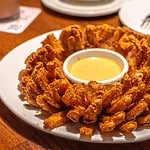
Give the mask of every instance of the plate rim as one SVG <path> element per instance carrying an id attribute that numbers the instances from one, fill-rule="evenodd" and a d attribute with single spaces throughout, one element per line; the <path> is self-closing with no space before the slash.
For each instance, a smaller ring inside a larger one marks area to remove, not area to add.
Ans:
<path id="1" fill-rule="evenodd" d="M 122 23 L 126 26 L 133 30 L 135 30 L 135 31 L 143 34 L 147 34 L 150 35 L 150 32 L 148 33 L 140 28 L 139 26 L 134 26 L 134 25 L 129 22 L 131 21 L 129 21 L 124 17 L 128 14 L 123 14 L 125 13 L 125 9 L 129 9 L 127 8 L 129 5 L 130 8 L 134 6 L 134 7 L 138 6 L 136 4 L 137 1 L 139 1 L 140 4 L 145 4 L 139 0 L 132 0 L 133 1 L 128 0 L 124 2 L 124 3 L 120 9 L 118 13 L 119 18 Z M 126 12 L 128 12 L 127 10 Z"/>
<path id="2" fill-rule="evenodd" d="M 46 7 L 55 11 L 56 12 L 57 12 L 67 15 L 71 16 L 84 17 L 95 17 L 109 15 L 115 13 L 119 10 L 121 6 L 124 1 L 125 0 L 113 0 L 112 2 L 113 6 L 111 8 L 102 10 L 98 9 L 101 7 L 99 6 L 97 6 L 98 10 L 97 12 L 91 11 L 82 12 L 82 9 L 78 10 L 74 10 L 69 8 L 70 7 L 63 7 L 65 8 L 60 7 L 59 8 L 57 4 L 61 5 L 60 6 L 64 3 L 63 2 L 59 0 L 51 1 L 49 3 L 49 0 L 41 0 L 42 4 Z M 111 4 L 106 4 L 106 6 L 108 6 Z"/>

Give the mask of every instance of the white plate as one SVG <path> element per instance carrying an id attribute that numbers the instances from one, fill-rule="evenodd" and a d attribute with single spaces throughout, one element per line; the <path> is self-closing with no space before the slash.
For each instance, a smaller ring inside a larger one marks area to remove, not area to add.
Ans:
<path id="1" fill-rule="evenodd" d="M 26 102 L 21 100 L 19 94 L 20 96 L 20 93 L 17 88 L 19 82 L 18 79 L 18 74 L 21 70 L 25 68 L 25 66 L 24 62 L 27 56 L 32 52 L 37 50 L 41 45 L 41 41 L 43 41 L 50 32 L 49 32 L 34 38 L 22 44 L 14 49 L 5 56 L 0 63 L 0 94 L 1 98 L 4 103 L 13 113 L 26 122 L 36 128 L 54 135 L 70 139 L 81 141 L 91 142 L 98 143 L 126 143 L 131 142 L 142 141 L 148 139 L 150 139 L 150 129 L 142 128 L 141 128 L 129 135 L 122 134 L 116 131 L 112 132 L 113 133 L 101 134 L 97 131 L 95 132 L 91 139 L 90 138 L 80 137 L 79 130 L 78 132 L 79 126 L 79 124 L 68 124 L 54 129 L 50 131 L 51 130 L 45 129 L 43 127 L 43 120 L 38 109 L 32 109 L 28 107 L 27 108 Z M 54 34 L 58 39 L 60 34 L 60 30 L 56 31 L 53 31 Z"/>
<path id="2" fill-rule="evenodd" d="M 119 12 L 119 17 L 122 23 L 132 29 L 136 31 L 140 32 L 144 34 L 150 34 L 150 30 L 148 31 L 146 31 L 140 27 L 142 23 L 142 22 L 147 15 L 150 14 L 150 0 L 129 0 L 125 2 L 122 6 Z"/>
<path id="3" fill-rule="evenodd" d="M 92 2 L 84 2 L 69 0 L 41 0 L 42 3 L 47 7 L 57 12 L 64 14 L 70 15 L 72 16 L 87 17 L 102 16 L 114 13 L 118 11 L 122 4 L 125 0 L 104 0 L 103 2 L 99 1 L 101 2 L 94 1 Z"/>

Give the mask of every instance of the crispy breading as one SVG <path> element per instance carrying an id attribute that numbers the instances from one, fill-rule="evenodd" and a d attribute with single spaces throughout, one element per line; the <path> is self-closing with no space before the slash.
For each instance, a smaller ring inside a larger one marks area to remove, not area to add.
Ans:
<path id="1" fill-rule="evenodd" d="M 58 49 L 59 50 L 61 50 L 62 47 L 59 40 L 58 41 L 53 33 L 50 34 L 48 34 L 46 38 L 41 42 L 43 46 L 47 45 L 47 44 L 51 45 L 55 50 L 56 47 L 57 50 L 56 49 L 56 53 Z"/>
<path id="2" fill-rule="evenodd" d="M 143 69 L 139 69 L 141 70 L 137 70 L 134 72 L 126 73 L 122 79 L 123 89 L 123 93 L 127 92 L 129 90 L 133 87 L 137 87 L 139 86 L 143 92 L 142 87 L 145 88 L 144 86 L 147 86 L 143 84 L 145 84 L 145 79 L 146 79 L 148 75 L 147 76 L 148 71 L 143 71 Z"/>
<path id="3" fill-rule="evenodd" d="M 53 114 L 44 120 L 44 124 L 45 128 L 47 128 L 52 129 L 63 125 L 68 122 L 68 119 L 66 115 L 67 114 L 67 110 L 64 110 Z"/>
<path id="4" fill-rule="evenodd" d="M 137 129 L 137 122 L 133 121 L 128 121 L 130 122 L 126 122 L 119 126 L 119 130 L 122 132 L 131 132 Z"/>
<path id="5" fill-rule="evenodd" d="M 48 84 L 45 90 L 41 96 L 40 99 L 44 99 L 42 100 L 48 103 L 48 104 L 58 110 L 62 109 L 64 106 L 64 105 L 61 99 L 62 96 L 65 92 L 69 85 L 69 83 L 64 79 L 58 79 L 52 82 L 53 83 Z"/>
<path id="6" fill-rule="evenodd" d="M 25 70 L 21 71 L 21 73 L 19 75 L 19 82 L 20 80 L 18 87 L 18 88 L 20 91 L 22 95 L 22 96 L 26 96 L 27 93 L 25 92 L 27 91 L 26 86 L 29 81 L 33 82 L 32 81 L 32 76 L 28 75 L 24 75 L 22 74 L 24 71 Z"/>
<path id="7" fill-rule="evenodd" d="M 26 85 L 26 93 L 25 98 L 30 105 L 37 106 L 36 102 L 35 99 L 36 101 L 36 96 L 40 93 L 40 89 L 39 91 L 37 84 L 32 80 L 30 82 L 29 80 L 27 84 Z"/>
<path id="8" fill-rule="evenodd" d="M 114 83 L 116 84 L 113 84 L 111 88 L 105 91 L 103 95 L 103 104 L 104 106 L 102 107 L 109 107 L 113 101 L 114 100 L 118 98 L 118 97 L 122 95 L 122 84 L 118 83 Z"/>
<path id="9" fill-rule="evenodd" d="M 95 47 L 93 46 L 99 47 L 99 37 L 100 39 L 98 27 L 94 25 L 87 25 L 84 30 L 85 37 L 86 43 L 87 46 L 90 47 Z"/>
<path id="10" fill-rule="evenodd" d="M 53 47 L 51 48 L 55 50 L 56 57 L 60 59 L 60 60 L 64 60 L 64 54 L 63 56 L 64 50 L 59 40 L 57 40 L 55 36 L 53 35 L 55 34 L 48 34 L 48 36 L 46 37 L 47 38 L 42 41 L 42 45 L 45 46 L 47 45 Z"/>
<path id="11" fill-rule="evenodd" d="M 134 39 L 136 38 L 132 35 L 127 35 L 125 32 L 120 38 L 118 42 L 119 46 L 121 50 L 120 49 L 122 55 L 123 54 L 124 56 L 128 56 L 128 54 L 134 47 L 134 43 L 130 41 L 132 40 L 133 42 L 133 38 Z"/>
<path id="12" fill-rule="evenodd" d="M 112 121 L 113 119 L 113 122 L 117 125 L 124 121 L 125 121 L 125 119 L 126 113 L 123 111 L 118 111 L 117 113 L 113 114 L 110 118 Z"/>
<path id="13" fill-rule="evenodd" d="M 41 69 L 37 70 L 37 72 L 32 75 L 33 80 L 37 83 L 36 84 L 40 86 L 43 91 L 46 89 L 49 83 L 48 75 L 48 71 L 43 67 L 44 68 L 39 68 Z"/>
<path id="14" fill-rule="evenodd" d="M 48 78 L 52 79 L 56 79 L 54 78 L 59 79 L 64 79 L 64 77 L 67 81 L 67 79 L 64 74 L 62 68 L 63 63 L 57 59 L 53 59 L 55 60 L 50 61 L 46 64 L 46 68 L 48 72 Z"/>
<path id="15" fill-rule="evenodd" d="M 41 108 L 42 112 L 43 114 L 43 112 L 50 115 L 54 113 L 58 112 L 58 109 L 51 106 L 43 97 L 43 95 L 38 95 L 36 98 L 36 104 L 39 105 L 37 106 Z"/>
<path id="16" fill-rule="evenodd" d="M 106 87 L 104 85 L 99 83 L 95 81 L 89 81 L 88 86 L 90 89 L 91 90 L 94 92 L 96 92 L 97 97 L 101 97 L 105 91 L 106 89 Z"/>
<path id="17" fill-rule="evenodd" d="M 87 124 L 89 125 L 85 124 L 83 125 L 79 128 L 80 134 L 81 136 L 85 136 L 90 137 L 93 135 L 94 131 L 94 124 Z"/>
<path id="18" fill-rule="evenodd" d="M 102 107 L 102 99 L 94 99 L 84 112 L 83 117 L 83 122 L 87 124 L 95 123 L 97 120 L 97 116 L 101 113 Z"/>
<path id="19" fill-rule="evenodd" d="M 148 94 L 150 94 L 150 79 L 146 87 L 145 92 Z"/>
<path id="20" fill-rule="evenodd" d="M 51 60 L 53 60 L 56 55 L 55 51 L 54 51 L 50 45 L 45 45 L 44 47 L 38 48 L 36 52 L 33 52 L 26 58 L 25 63 L 27 68 L 34 68 L 34 67 L 37 63 L 38 62 L 43 62 L 43 64 L 45 64 Z"/>
<path id="21" fill-rule="evenodd" d="M 126 115 L 124 111 L 118 111 L 118 112 L 111 116 L 103 116 L 102 120 L 103 121 L 99 123 L 100 130 L 103 131 L 110 131 L 114 130 L 116 126 L 125 121 L 125 115 Z"/>
<path id="22" fill-rule="evenodd" d="M 148 104 L 142 99 L 136 104 L 138 105 L 136 105 L 128 112 L 127 112 L 126 116 L 126 120 L 133 120 L 148 108 Z"/>
<path id="23" fill-rule="evenodd" d="M 141 82 L 139 82 L 137 86 L 133 86 L 127 91 L 126 91 L 125 95 L 133 94 L 132 95 L 132 102 L 136 102 L 142 98 L 145 91 L 146 86 L 145 83 Z"/>
<path id="24" fill-rule="evenodd" d="M 64 52 L 65 57 L 71 54 L 76 51 L 83 49 L 84 49 L 84 38 L 82 32 L 81 26 L 77 25 L 70 25 L 72 26 L 68 26 L 63 29 L 60 35 L 60 38 L 61 44 L 65 51 Z"/>
<path id="25" fill-rule="evenodd" d="M 116 124 L 111 120 L 106 120 L 104 123 L 100 122 L 99 124 L 99 128 L 101 132 L 110 132 L 114 130 L 116 126 Z"/>
<path id="26" fill-rule="evenodd" d="M 45 127 L 51 129 L 64 124 L 70 120 L 74 122 L 80 122 L 82 125 L 79 130 L 81 135 L 92 136 L 94 132 L 95 126 L 98 124 L 100 132 L 110 132 L 118 128 L 120 132 L 131 132 L 139 126 L 149 126 L 150 124 L 150 63 L 150 36 L 138 33 L 126 27 L 113 27 L 106 24 L 100 25 L 86 25 L 84 28 L 79 25 L 74 25 L 68 26 L 62 29 L 59 39 L 58 39 L 52 34 L 48 34 L 46 38 L 42 42 L 42 46 L 28 56 L 25 61 L 25 68 L 21 70 L 18 76 L 19 83 L 18 88 L 24 100 L 26 100 L 28 104 L 39 108 L 42 114 L 44 113 L 52 115 L 44 120 Z M 118 81 L 109 85 L 103 85 L 94 81 L 89 81 L 88 85 L 80 84 L 75 84 L 69 81 L 65 75 L 62 69 L 64 59 L 74 52 L 89 48 L 107 48 L 118 52 L 124 56 L 127 60 L 129 65 L 129 70 L 120 81 Z"/>
<path id="27" fill-rule="evenodd" d="M 70 110 L 67 114 L 67 116 L 71 121 L 75 122 L 79 122 L 80 117 L 82 117 L 85 111 L 85 107 L 78 105 L 80 106 L 76 106 L 74 109 Z"/>
<path id="28" fill-rule="evenodd" d="M 89 91 L 87 86 L 82 84 L 74 84 L 70 86 L 69 86 L 62 98 L 62 101 L 68 106 L 72 107 L 79 106 L 79 105 L 82 106 L 86 107 L 90 104 L 92 100 L 93 99 L 90 99 L 95 97 L 95 93 L 93 93 L 90 91 Z"/>
<path id="29" fill-rule="evenodd" d="M 145 60 L 143 66 L 143 67 L 147 67 L 148 66 L 149 68 L 150 64 L 150 47 L 147 47 L 146 51 L 145 49 L 146 53 Z"/>
<path id="30" fill-rule="evenodd" d="M 62 101 L 68 106 L 74 107 L 79 105 L 82 106 L 86 106 L 87 101 L 85 97 L 85 94 L 87 91 L 84 85 L 76 84 L 69 86 L 62 98 Z"/>
<path id="31" fill-rule="evenodd" d="M 137 122 L 141 125 L 143 125 L 150 124 L 150 114 L 147 114 L 149 115 L 139 117 L 137 118 Z"/>
<path id="32" fill-rule="evenodd" d="M 127 109 L 128 107 L 132 102 L 132 96 L 133 98 L 132 94 L 127 94 L 129 95 L 123 95 L 123 96 L 118 98 L 116 101 L 116 103 L 112 103 L 114 104 L 109 108 L 108 107 L 107 112 L 113 114 L 119 111 L 123 111 Z"/>
<path id="33" fill-rule="evenodd" d="M 150 93 L 148 93 L 144 95 L 143 98 L 146 103 L 147 103 L 149 108 L 150 108 Z"/>

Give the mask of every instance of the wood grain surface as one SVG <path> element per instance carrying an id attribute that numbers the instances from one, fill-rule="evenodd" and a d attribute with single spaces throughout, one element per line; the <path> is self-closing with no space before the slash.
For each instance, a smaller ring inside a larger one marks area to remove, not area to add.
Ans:
<path id="1" fill-rule="evenodd" d="M 122 150 L 150 150 L 150 140 L 145 141 L 136 143 L 120 144 L 98 144 L 81 142 L 65 139 L 48 134 L 38 130 L 32 127 L 18 118 L 3 104 L 2 100 L 0 100 L 0 150 L 82 150 Z M 109 24 L 113 26 L 121 26 L 117 13 L 115 14 L 102 17 L 94 17 L 88 18 L 74 17 L 60 14 L 46 8 L 41 4 L 40 0 L 21 0 L 21 5 L 30 6 L 41 8 L 42 12 L 23 33 L 19 34 L 11 34 L 0 32 L 0 60 L 10 51 L 15 47 L 20 44 L 36 36 L 49 31 L 56 30 L 60 29 L 68 25 L 74 24 L 78 24 L 83 26 L 87 24 L 101 24 L 105 23 Z"/>

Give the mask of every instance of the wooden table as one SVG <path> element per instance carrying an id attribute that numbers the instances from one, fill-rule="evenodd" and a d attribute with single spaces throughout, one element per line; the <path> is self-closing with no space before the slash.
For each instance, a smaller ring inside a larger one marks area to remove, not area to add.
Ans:
<path id="1" fill-rule="evenodd" d="M 48 134 L 40 131 L 32 127 L 24 122 L 18 118 L 0 101 L 0 150 L 34 150 L 32 149 L 39 150 L 49 149 L 56 150 L 81 150 L 79 149 L 86 150 L 90 150 L 88 149 L 97 150 L 99 149 L 104 150 L 112 149 L 119 150 L 131 150 L 129 149 L 138 150 L 150 150 L 150 140 L 145 141 L 137 143 L 121 144 L 98 144 L 81 142 L 65 139 Z M 0 60 L 10 51 L 16 46 L 40 34 L 50 31 L 60 29 L 68 25 L 75 24 L 85 25 L 88 24 L 98 24 L 107 23 L 114 26 L 121 26 L 117 13 L 115 14 L 103 17 L 82 18 L 78 17 L 73 17 L 65 15 L 60 14 L 46 8 L 41 4 L 40 0 L 21 0 L 21 5 L 31 6 L 38 7 L 42 9 L 41 13 L 23 33 L 19 34 L 9 34 L 0 32 Z"/>

